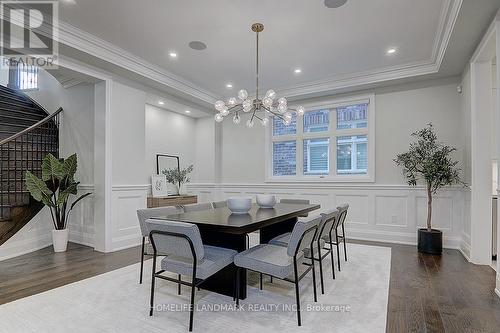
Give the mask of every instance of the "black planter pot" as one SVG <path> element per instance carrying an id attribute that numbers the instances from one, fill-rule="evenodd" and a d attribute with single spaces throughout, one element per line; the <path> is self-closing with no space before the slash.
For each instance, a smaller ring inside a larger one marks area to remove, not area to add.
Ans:
<path id="1" fill-rule="evenodd" d="M 425 228 L 418 230 L 418 251 L 422 253 L 441 255 L 442 253 L 442 231 L 434 229 L 429 230 Z"/>

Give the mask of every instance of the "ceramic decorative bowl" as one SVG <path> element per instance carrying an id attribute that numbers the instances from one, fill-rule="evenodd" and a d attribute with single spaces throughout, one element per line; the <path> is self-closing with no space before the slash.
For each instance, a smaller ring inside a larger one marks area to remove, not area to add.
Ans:
<path id="1" fill-rule="evenodd" d="M 272 208 L 275 206 L 276 202 L 276 198 L 274 195 L 258 194 L 256 197 L 256 201 L 258 205 L 262 208 Z"/>
<path id="2" fill-rule="evenodd" d="M 252 205 L 252 199 L 249 197 L 235 197 L 233 198 L 229 198 L 227 201 L 227 205 L 229 210 L 234 214 L 246 214 L 251 209 Z"/>

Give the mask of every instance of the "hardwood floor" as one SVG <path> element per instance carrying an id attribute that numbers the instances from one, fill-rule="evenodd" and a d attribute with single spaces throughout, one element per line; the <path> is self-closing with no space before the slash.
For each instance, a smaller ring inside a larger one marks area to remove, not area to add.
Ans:
<path id="1" fill-rule="evenodd" d="M 500 298 L 494 294 L 495 280 L 495 272 L 490 266 L 478 266 L 468 263 L 457 250 L 445 250 L 442 257 L 418 254 L 414 246 L 358 241 L 355 243 L 392 247 L 391 274 L 387 326 L 387 333 L 418 332 L 445 332 L 449 333 L 472 332 L 500 332 Z M 48 290 L 138 262 L 140 251 L 138 247 L 107 254 L 99 253 L 88 247 L 70 243 L 68 253 L 53 254 L 51 247 L 18 257 L 0 262 L 0 304 Z"/>

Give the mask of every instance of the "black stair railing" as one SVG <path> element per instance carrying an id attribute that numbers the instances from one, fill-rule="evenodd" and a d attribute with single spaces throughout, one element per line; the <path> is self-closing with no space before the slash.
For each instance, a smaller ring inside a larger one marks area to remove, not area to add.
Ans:
<path id="1" fill-rule="evenodd" d="M 0 221 L 10 219 L 12 208 L 29 204 L 30 196 L 26 188 L 24 179 L 27 169 L 39 177 L 41 177 L 42 159 L 50 153 L 58 158 L 59 144 L 59 122 L 60 114 L 64 110 L 60 107 L 57 111 L 41 120 L 29 127 L 5 139 L 0 141 Z"/>

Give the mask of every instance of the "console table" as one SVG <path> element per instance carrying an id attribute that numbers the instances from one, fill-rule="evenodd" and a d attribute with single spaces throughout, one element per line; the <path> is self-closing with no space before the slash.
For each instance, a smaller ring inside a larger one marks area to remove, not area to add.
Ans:
<path id="1" fill-rule="evenodd" d="M 182 196 L 176 195 L 178 196 L 153 197 L 147 197 L 147 208 L 152 208 L 168 206 L 172 206 L 185 205 L 190 204 L 197 203 L 197 195 L 188 195 Z"/>

